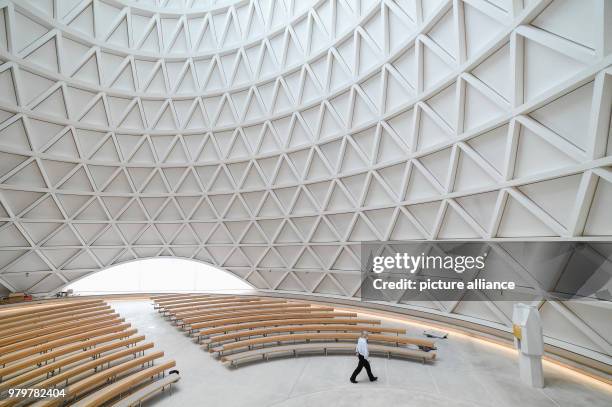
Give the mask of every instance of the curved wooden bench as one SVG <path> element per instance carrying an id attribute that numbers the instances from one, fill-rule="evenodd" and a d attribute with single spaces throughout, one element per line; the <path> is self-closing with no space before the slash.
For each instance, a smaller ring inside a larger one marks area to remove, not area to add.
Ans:
<path id="1" fill-rule="evenodd" d="M 111 353 L 106 355 L 76 366 L 44 381 L 37 385 L 38 388 L 48 388 L 53 385 L 60 385 L 63 383 L 67 386 L 70 379 L 76 377 L 80 374 L 88 371 L 97 372 L 97 370 L 104 371 L 103 366 L 108 365 L 107 369 L 111 367 L 110 362 L 120 360 L 132 355 L 140 355 L 141 358 L 145 356 L 145 350 L 153 348 L 154 344 L 152 342 L 134 347 L 130 347 L 126 349 Z M 163 356 L 163 352 L 157 352 L 149 355 Z M 137 359 L 137 357 L 129 359 L 130 360 Z M 122 363 L 113 366 L 118 366 Z M 125 359 L 124 362 L 129 360 Z"/>
<path id="2" fill-rule="evenodd" d="M 78 404 L 99 406 L 99 402 L 109 401 L 116 397 L 114 391 L 123 392 L 123 386 L 130 384 L 127 388 L 147 382 L 149 376 L 143 373 L 163 373 L 165 367 L 153 366 L 153 361 L 164 356 L 163 350 L 146 355 L 145 350 L 153 348 L 153 343 L 137 344 L 144 340 L 144 336 L 133 336 L 137 331 L 101 300 L 60 304 L 56 306 L 29 308 L 0 319 L 0 399 L 6 396 L 6 391 L 17 386 L 22 388 L 45 389 L 56 388 L 65 390 L 68 396 L 54 399 L 37 400 L 31 397 L 9 398 L 0 401 L 0 407 L 23 405 L 57 406 L 83 398 Z M 176 365 L 173 361 L 165 364 L 167 368 Z"/>
<path id="3" fill-rule="evenodd" d="M 235 340 L 240 340 L 243 338 L 250 338 L 254 336 L 261 336 L 268 337 L 272 339 L 274 338 L 273 334 L 283 333 L 287 332 L 291 334 L 298 332 L 316 332 L 327 331 L 350 332 L 361 332 L 365 330 L 371 333 L 394 333 L 398 335 L 406 333 L 406 329 L 385 327 L 377 327 L 354 325 L 337 325 L 333 324 L 327 325 L 314 324 L 310 325 L 289 325 L 270 328 L 241 331 L 223 335 L 214 336 L 203 342 L 206 349 L 210 348 L 213 344 Z"/>
<path id="4" fill-rule="evenodd" d="M 139 357 L 138 357 L 110 367 L 86 377 L 65 387 L 66 396 L 57 400 L 53 398 L 42 400 L 34 404 L 36 406 L 57 406 L 75 399 L 106 383 L 120 375 L 128 373 L 135 368 L 152 363 L 155 360 L 164 357 L 164 351 L 159 351 Z"/>
<path id="5" fill-rule="evenodd" d="M 217 298 L 211 297 L 198 297 L 200 298 L 196 298 L 188 299 L 187 298 L 181 299 L 177 299 L 165 301 L 155 302 L 153 303 L 154 307 L 154 309 L 156 309 L 161 312 L 161 311 L 164 307 L 178 304 L 191 302 L 200 301 L 214 300 Z"/>
<path id="6" fill-rule="evenodd" d="M 221 359 L 226 365 L 235 366 L 242 362 L 257 360 L 267 360 L 273 356 L 279 356 L 283 354 L 289 354 L 297 357 L 300 352 L 304 353 L 321 352 L 325 354 L 336 352 L 341 353 L 348 352 L 354 356 L 355 350 L 355 343 L 341 343 L 333 342 L 327 343 L 321 342 L 319 343 L 297 344 L 265 348 L 261 348 L 245 352 L 224 356 Z M 392 346 L 377 345 L 373 344 L 368 346 L 370 354 L 374 355 L 381 354 L 388 357 L 393 356 L 411 358 L 420 360 L 424 363 L 427 361 L 433 361 L 436 356 L 435 352 L 428 352 L 400 347 Z"/>
<path id="7" fill-rule="evenodd" d="M 118 318 L 120 314 L 114 313 L 112 314 L 104 314 L 100 316 L 96 316 L 73 321 L 56 324 L 32 330 L 26 331 L 20 334 L 16 334 L 9 337 L 0 338 L 0 346 L 4 346 L 34 337 L 68 329 L 72 326 L 82 324 L 87 324 L 97 322 L 101 322 Z"/>
<path id="8" fill-rule="evenodd" d="M 35 354 L 45 353 L 62 346 L 77 342 L 81 342 L 85 340 L 108 334 L 122 331 L 130 327 L 131 323 L 120 323 L 109 327 L 98 329 L 92 331 L 64 337 L 59 334 L 60 338 L 50 341 L 46 343 L 28 348 L 0 357 L 0 365 L 5 365 L 11 362 L 13 362 Z"/>
<path id="9" fill-rule="evenodd" d="M 152 296 L 148 298 L 153 302 L 154 308 L 156 308 L 161 304 L 173 301 L 181 300 L 190 298 L 192 296 L 187 295 L 183 295 L 181 296 L 177 295 L 177 296 L 156 297 Z M 201 297 L 205 298 L 205 295 Z"/>
<path id="10" fill-rule="evenodd" d="M 69 380 L 89 371 L 94 373 L 103 368 L 106 363 L 110 369 L 110 363 L 117 360 L 124 359 L 133 355 L 142 354 L 144 357 L 144 350 L 154 347 L 152 343 L 130 348 L 116 352 L 110 354 L 76 366 L 68 370 L 41 382 L 27 388 L 47 389 L 51 388 L 55 385 L 62 384 L 68 385 Z M 5 403 L 0 403 L 0 407 L 5 407 L 13 405 L 9 402 Z M 119 363 L 124 363 L 125 361 Z"/>
<path id="11" fill-rule="evenodd" d="M 300 307 L 311 306 L 308 304 L 302 304 L 272 301 L 253 301 L 255 302 L 232 303 L 217 305 L 217 304 L 205 306 L 199 306 L 187 308 L 183 308 L 176 310 L 172 310 L 168 312 L 173 317 L 182 316 L 197 315 L 201 313 L 208 312 L 215 310 L 231 311 L 252 308 L 259 308 L 269 306 L 296 306 Z"/>
<path id="12" fill-rule="evenodd" d="M 79 310 L 66 310 L 61 312 L 57 312 L 47 315 L 39 315 L 28 318 L 18 318 L 10 321 L 6 321 L 0 328 L 3 330 L 9 329 L 21 325 L 33 325 L 45 321 L 59 319 L 65 317 L 83 314 L 86 313 L 91 313 L 102 310 L 108 310 L 112 308 L 108 305 L 103 304 L 101 305 L 95 305 Z"/>
<path id="13" fill-rule="evenodd" d="M 201 306 L 176 310 L 167 312 L 165 316 L 169 316 L 171 320 L 180 318 L 200 315 L 209 312 L 229 312 L 229 311 L 270 306 L 283 306 L 290 305 L 287 303 L 250 302 L 246 303 L 238 303 L 241 305 L 236 305 L 236 303 L 227 304 L 223 304 L 219 306 Z"/>
<path id="14" fill-rule="evenodd" d="M 290 306 L 299 305 L 304 308 L 304 305 L 300 304 L 284 302 L 274 302 L 263 301 L 259 302 L 250 302 L 236 303 L 208 306 L 201 306 L 185 309 L 174 310 L 170 312 L 170 315 L 174 317 L 181 316 L 197 315 L 201 313 L 216 311 L 224 311 L 224 312 L 244 309 L 255 308 L 270 306 Z"/>
<path id="15" fill-rule="evenodd" d="M 242 300 L 243 301 L 230 300 L 226 301 L 212 300 L 208 302 L 202 302 L 185 304 L 181 304 L 177 306 L 159 308 L 158 311 L 165 315 L 177 313 L 206 308 L 221 308 L 249 304 L 261 304 L 282 303 L 286 303 L 286 301 L 271 301 L 255 299 L 250 301 Z"/>
<path id="16" fill-rule="evenodd" d="M 154 295 L 149 297 L 151 300 L 156 302 L 159 301 L 165 301 L 169 300 L 185 298 L 197 296 L 206 296 L 211 297 L 215 295 L 211 294 L 200 294 L 187 293 L 183 294 L 170 294 Z"/>
<path id="17" fill-rule="evenodd" d="M 0 368 L 0 380 L 10 374 L 18 372 L 24 369 L 50 360 L 54 360 L 58 357 L 64 356 L 68 354 L 95 346 L 101 343 L 109 342 L 114 340 L 127 338 L 137 332 L 136 328 L 123 331 L 98 337 L 77 343 L 68 345 L 49 352 L 23 359 L 2 368 Z"/>
<path id="18" fill-rule="evenodd" d="M 329 312 L 335 309 L 331 307 L 320 307 L 316 308 L 308 307 L 292 307 L 284 305 L 269 306 L 244 308 L 246 309 L 233 311 L 221 310 L 212 310 L 208 312 L 193 316 L 183 317 L 178 317 L 174 320 L 176 324 L 181 321 L 183 325 L 186 325 L 211 320 L 217 318 L 225 318 L 235 316 L 241 316 L 254 315 L 266 313 L 268 314 L 286 312 L 299 312 L 306 313 L 311 312 L 324 311 Z"/>
<path id="19" fill-rule="evenodd" d="M 237 294 L 231 293 L 222 293 L 224 294 L 217 293 L 213 293 L 201 292 L 199 293 L 182 293 L 168 294 L 149 297 L 155 301 L 164 301 L 176 299 L 188 298 L 211 297 L 220 297 L 237 296 Z"/>
<path id="20" fill-rule="evenodd" d="M 168 310 L 176 308 L 185 307 L 196 304 L 219 304 L 237 302 L 242 302 L 257 301 L 257 299 L 248 299 L 232 297 L 225 298 L 203 298 L 188 300 L 182 300 L 170 302 L 169 303 L 159 304 L 159 310 L 161 311 Z"/>
<path id="21" fill-rule="evenodd" d="M 56 318 L 44 318 L 37 322 L 33 322 L 28 324 L 22 324 L 16 323 L 9 327 L 3 328 L 0 332 L 0 338 L 3 338 L 28 331 L 61 323 L 74 321 L 78 319 L 89 317 L 109 314 L 113 314 L 114 310 L 108 306 L 104 307 L 100 307 L 104 309 L 102 309 L 86 313 L 72 313 L 69 315 Z"/>
<path id="22" fill-rule="evenodd" d="M 47 388 L 68 379 L 74 374 L 79 373 L 84 365 L 98 361 L 103 361 L 106 356 L 96 358 L 96 356 L 109 352 L 113 352 L 107 356 L 114 355 L 119 357 L 120 353 L 135 354 L 154 347 L 153 343 L 147 343 L 140 345 L 135 345 L 146 338 L 142 336 L 134 336 L 124 340 L 113 342 L 109 344 L 85 351 L 77 353 L 21 374 L 13 378 L 0 383 L 0 392 L 45 375 L 54 374 L 36 385 L 30 385 L 29 388 Z M 94 357 L 93 361 L 67 368 L 62 373 L 63 368 L 81 360 L 90 358 Z M 127 350 L 116 350 L 126 346 Z"/>
<path id="23" fill-rule="evenodd" d="M 131 388 L 154 377 L 155 376 L 163 373 L 177 364 L 173 360 L 140 371 L 120 380 L 101 389 L 71 405 L 74 407 L 97 407 L 110 400 L 126 392 Z"/>
<path id="24" fill-rule="evenodd" d="M 195 303 L 204 303 L 227 302 L 242 302 L 257 301 L 269 298 L 265 298 L 254 296 L 250 296 L 248 297 L 232 295 L 230 296 L 225 296 L 193 297 L 174 300 L 162 302 L 158 302 L 158 304 L 164 307 L 169 307 L 187 305 Z"/>
<path id="25" fill-rule="evenodd" d="M 282 313 L 250 315 L 230 318 L 224 317 L 203 322 L 192 324 L 191 323 L 190 330 L 194 330 L 198 329 L 245 322 L 250 322 L 272 320 L 292 319 L 313 318 L 324 318 L 347 317 L 357 317 L 357 313 L 350 312 L 322 311 L 324 312 L 314 311 L 310 312 Z"/>
<path id="26" fill-rule="evenodd" d="M 110 306 L 103 303 L 99 304 L 93 304 L 82 307 L 58 310 L 58 311 L 46 313 L 41 313 L 29 316 L 25 315 L 18 317 L 7 319 L 1 322 L 0 330 L 9 329 L 21 325 L 27 325 L 48 320 L 57 319 L 63 317 L 97 311 L 111 308 Z"/>
<path id="27" fill-rule="evenodd" d="M 259 301 L 259 298 L 254 297 L 250 298 L 228 297 L 222 298 L 210 298 L 191 300 L 182 300 L 175 302 L 163 304 L 160 304 L 158 311 L 162 312 L 170 309 L 188 306 L 200 304 L 201 305 L 211 304 L 232 303 L 248 302 Z"/>
<path id="28" fill-rule="evenodd" d="M 194 299 L 210 299 L 228 297 L 237 297 L 233 295 L 217 296 L 218 295 L 195 294 L 188 294 L 186 295 L 181 295 L 173 296 L 162 298 L 157 299 L 153 298 L 154 303 L 159 304 L 164 304 L 174 302 L 186 301 Z"/>
<path id="29" fill-rule="evenodd" d="M 42 303 L 25 305 L 13 308 L 6 308 L 0 315 L 0 327 L 7 321 L 24 318 L 27 318 L 31 316 L 49 315 L 58 312 L 71 309 L 78 309 L 85 308 L 92 305 L 105 305 L 104 300 L 89 300 L 52 303 L 46 304 Z"/>
<path id="30" fill-rule="evenodd" d="M 171 293 L 167 293 L 155 294 L 150 296 L 151 299 L 163 298 L 180 296 L 195 295 L 199 295 L 201 294 L 189 293 L 182 293 L 175 292 Z M 213 294 L 208 294 L 202 293 L 202 295 L 211 295 Z"/>
<path id="31" fill-rule="evenodd" d="M 249 329 L 260 328 L 272 326 L 294 325 L 309 324 L 342 324 L 346 325 L 353 324 L 361 324 L 380 325 L 382 321 L 373 319 L 349 318 L 304 318 L 302 319 L 272 320 L 261 321 L 246 323 L 232 324 L 201 330 L 196 333 L 199 342 L 203 338 L 205 338 L 220 333 L 222 334 Z"/>
<path id="32" fill-rule="evenodd" d="M 12 344 L 0 347 L 0 354 L 6 354 L 18 351 L 58 339 L 64 338 L 84 332 L 90 332 L 101 328 L 105 328 L 118 325 L 125 322 L 125 318 L 117 318 L 88 324 L 80 324 L 76 327 L 55 332 L 43 335 L 34 330 L 31 339 L 24 339 Z"/>
<path id="33" fill-rule="evenodd" d="M 256 345 L 264 345 L 268 343 L 280 344 L 282 342 L 298 342 L 323 340 L 328 341 L 356 341 L 360 337 L 360 333 L 310 333 L 308 334 L 295 334 L 277 335 L 244 340 L 222 345 L 211 349 L 210 352 L 222 356 L 223 352 L 230 351 L 235 351 L 246 348 L 250 351 L 250 348 Z M 396 344 L 396 346 L 409 344 L 436 349 L 433 341 L 417 338 L 413 338 L 380 334 L 371 334 L 367 339 L 372 342 L 383 342 Z"/>
<path id="34" fill-rule="evenodd" d="M 128 407 L 139 406 L 141 403 L 160 391 L 164 391 L 166 387 L 170 387 L 170 394 L 172 391 L 172 384 L 176 383 L 180 379 L 180 375 L 177 373 L 172 373 L 147 385 L 112 405 L 112 407 Z"/>

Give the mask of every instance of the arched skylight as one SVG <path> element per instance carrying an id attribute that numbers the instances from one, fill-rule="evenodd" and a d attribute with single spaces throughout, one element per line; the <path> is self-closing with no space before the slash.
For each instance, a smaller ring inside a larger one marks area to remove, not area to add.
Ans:
<path id="1" fill-rule="evenodd" d="M 64 288 L 74 290 L 75 294 L 83 294 L 157 292 L 196 292 L 201 291 L 223 293 L 252 290 L 252 287 L 241 279 L 216 267 L 192 260 L 169 258 L 157 258 L 151 259 L 139 260 L 121 264 L 88 276 Z"/>

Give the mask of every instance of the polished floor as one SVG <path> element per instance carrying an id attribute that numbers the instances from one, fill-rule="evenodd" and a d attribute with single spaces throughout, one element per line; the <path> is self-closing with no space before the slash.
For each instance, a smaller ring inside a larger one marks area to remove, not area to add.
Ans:
<path id="1" fill-rule="evenodd" d="M 348 379 L 356 364 L 353 356 L 317 356 L 280 359 L 228 369 L 201 349 L 187 336 L 166 321 L 155 311 L 150 301 L 116 301 L 111 305 L 170 358 L 175 360 L 182 377 L 170 396 L 163 394 L 149 401 L 147 405 L 158 407 L 179 406 L 268 407 L 347 406 L 387 407 L 394 406 L 420 407 L 425 406 L 462 407 L 472 406 L 511 407 L 521 406 L 554 407 L 609 407 L 612 403 L 612 387 L 597 383 L 552 365 L 545 365 L 546 387 L 542 390 L 525 387 L 518 380 L 515 356 L 512 351 L 463 336 L 451 335 L 449 339 L 438 341 L 438 360 L 432 365 L 423 365 L 419 362 L 372 357 L 371 361 L 374 372 L 380 380 L 372 384 L 368 381 L 365 372 L 361 373 L 358 384 L 351 384 Z M 408 332 L 418 336 L 422 329 L 408 324 Z"/>

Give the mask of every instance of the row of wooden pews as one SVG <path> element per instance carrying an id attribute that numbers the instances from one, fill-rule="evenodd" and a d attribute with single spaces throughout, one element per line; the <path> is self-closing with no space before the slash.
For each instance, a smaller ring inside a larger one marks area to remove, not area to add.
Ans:
<path id="1" fill-rule="evenodd" d="M 381 320 L 359 318 L 357 313 L 337 311 L 333 307 L 317 305 L 301 301 L 291 301 L 286 299 L 249 296 L 202 294 L 174 294 L 153 296 L 154 308 L 178 327 L 184 330 L 212 354 L 228 365 L 236 366 L 243 362 L 268 359 L 274 356 L 314 353 L 345 352 L 354 354 L 356 342 L 362 331 L 369 331 L 370 353 L 418 359 L 424 363 L 435 359 L 435 345 L 431 340 L 407 337 L 405 329 L 381 326 Z"/>
<path id="2" fill-rule="evenodd" d="M 0 407 L 33 405 L 38 406 L 64 406 L 136 405 L 156 391 L 165 390 L 180 378 L 178 374 L 166 375 L 167 371 L 175 366 L 175 361 L 163 361 L 164 351 L 154 351 L 154 343 L 148 342 L 103 300 L 69 300 L 30 305 L 14 309 L 8 308 L 0 309 Z M 143 395 L 132 404 L 125 404 L 125 400 L 139 394 Z M 27 389 L 33 392 L 24 395 L 16 393 L 16 389 Z M 40 397 L 41 391 L 45 396 L 51 393 L 52 397 Z"/>

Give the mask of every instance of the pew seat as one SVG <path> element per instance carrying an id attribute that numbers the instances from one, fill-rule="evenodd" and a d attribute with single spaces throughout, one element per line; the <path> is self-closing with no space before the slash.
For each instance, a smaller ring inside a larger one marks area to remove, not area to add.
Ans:
<path id="1" fill-rule="evenodd" d="M 229 318 L 228 317 L 216 318 L 208 321 L 192 324 L 188 328 L 190 332 L 195 330 L 236 323 L 262 321 L 282 320 L 289 319 L 318 318 L 357 317 L 357 313 L 347 312 L 323 311 L 312 311 L 310 312 L 292 312 L 268 314 L 262 313 L 255 315 L 244 316 Z"/>
<path id="2" fill-rule="evenodd" d="M 144 336 L 134 336 L 126 340 L 113 342 L 107 345 L 102 346 L 82 352 L 79 352 L 21 374 L 13 378 L 0 383 L 0 393 L 12 387 L 19 387 L 18 384 L 31 382 L 35 379 L 46 376 L 48 377 L 41 382 L 34 384 L 29 384 L 28 388 L 41 388 L 53 386 L 62 382 L 67 382 L 75 376 L 89 369 L 94 369 L 104 364 L 127 355 L 137 354 L 153 348 L 153 343 L 148 343 L 137 345 L 137 343 L 144 340 Z M 84 363 L 75 364 L 89 358 L 93 359 Z M 127 346 L 127 349 L 122 350 L 120 349 Z"/>
<path id="3" fill-rule="evenodd" d="M 107 388 L 109 383 L 115 380 L 120 376 L 126 376 L 116 381 L 119 382 L 134 375 L 140 374 L 144 371 L 150 369 L 145 365 L 151 365 L 158 368 L 163 365 L 154 366 L 152 362 L 165 356 L 163 351 L 158 351 L 141 356 L 107 368 L 88 376 L 65 387 L 66 393 L 64 397 L 56 399 L 51 398 L 39 401 L 35 406 L 53 407 L 62 405 L 65 402 L 71 402 L 87 394 L 94 394 Z M 134 369 L 141 367 L 145 368 L 134 373 Z M 84 404 L 93 406 L 101 404 Z"/>
<path id="4" fill-rule="evenodd" d="M 309 325 L 287 325 L 270 328 L 248 330 L 244 330 L 223 335 L 212 336 L 204 341 L 204 348 L 209 349 L 213 344 L 226 342 L 234 340 L 239 342 L 242 338 L 261 337 L 267 337 L 274 338 L 274 334 L 285 333 L 308 332 L 336 331 L 339 332 L 361 332 L 365 330 L 371 333 L 394 333 L 398 335 L 406 333 L 406 329 L 385 327 L 375 327 L 358 325 L 328 324 L 313 324 Z"/>
<path id="5" fill-rule="evenodd" d="M 304 318 L 300 319 L 290 319 L 270 320 L 242 323 L 223 325 L 217 327 L 202 329 L 195 334 L 199 342 L 216 334 L 226 334 L 243 330 L 290 325 L 325 324 L 331 324 L 354 325 L 358 324 L 373 325 L 380 325 L 382 321 L 374 319 L 354 318 Z"/>
<path id="6" fill-rule="evenodd" d="M 355 343 L 323 342 L 313 343 L 295 344 L 281 346 L 261 348 L 235 354 L 223 356 L 220 360 L 227 366 L 234 367 L 246 362 L 265 361 L 273 357 L 288 356 L 292 356 L 296 357 L 301 354 L 322 354 L 326 355 L 332 353 L 355 353 Z M 371 344 L 368 349 L 371 355 L 382 355 L 388 357 L 400 357 L 420 360 L 424 363 L 434 360 L 436 356 L 435 352 L 429 352 L 401 347 Z"/>
<path id="7" fill-rule="evenodd" d="M 33 307 L 28 306 L 0 314 L 0 407 L 10 407 L 26 405 L 53 407 L 67 405 L 97 406 L 116 402 L 124 395 L 128 395 L 138 403 L 176 380 L 176 376 L 151 383 L 152 378 L 165 374 L 165 370 L 176 365 L 171 361 L 155 365 L 155 361 L 165 356 L 163 351 L 145 352 L 154 348 L 153 342 L 144 343 L 145 336 L 141 335 L 103 300 L 40 303 Z M 8 397 L 11 388 L 50 389 L 66 392 L 61 397 L 35 398 L 36 392 L 16 397 Z"/>
<path id="8" fill-rule="evenodd" d="M 280 335 L 275 335 L 239 341 L 221 345 L 210 349 L 211 353 L 220 356 L 229 351 L 240 352 L 245 349 L 250 350 L 254 347 L 259 345 L 264 346 L 267 344 L 280 344 L 284 342 L 339 341 L 350 341 L 354 344 L 360 336 L 360 333 L 345 333 L 341 332 L 333 333 L 326 332 L 324 333 L 290 334 Z M 394 344 L 397 346 L 410 344 L 431 349 L 435 349 L 435 345 L 432 341 L 423 339 L 379 334 L 371 334 L 368 338 L 369 342 L 380 342 Z"/>
<path id="9" fill-rule="evenodd" d="M 111 406 L 114 407 L 127 407 L 140 406 L 142 402 L 148 399 L 159 392 L 163 392 L 168 388 L 172 393 L 172 385 L 180 380 L 180 375 L 177 373 L 171 373 L 162 378 L 163 379 L 156 380 L 132 393 L 128 396 L 120 400 Z"/>
<path id="10" fill-rule="evenodd" d="M 97 407 L 127 392 L 132 388 L 149 380 L 158 375 L 165 375 L 165 371 L 172 368 L 177 364 L 172 360 L 142 370 L 126 377 L 97 391 L 96 391 L 71 405 L 74 407 Z M 155 386 L 156 390 L 161 389 L 161 384 L 165 386 L 178 381 L 178 375 L 173 374 L 168 376 L 172 379 L 170 383 L 158 383 L 160 380 L 150 383 Z M 141 397 L 152 394 L 150 390 L 146 392 Z M 142 398 L 135 401 L 137 404 Z M 118 405 L 124 405 L 119 402 Z M 133 403 L 125 405 L 134 405 Z"/>

